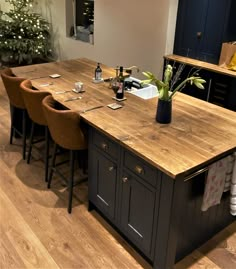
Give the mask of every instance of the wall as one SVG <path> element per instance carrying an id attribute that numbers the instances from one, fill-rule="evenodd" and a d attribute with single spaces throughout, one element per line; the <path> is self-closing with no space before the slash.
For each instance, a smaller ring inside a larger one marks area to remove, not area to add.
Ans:
<path id="1" fill-rule="evenodd" d="M 143 70 L 149 70 L 161 76 L 163 60 L 163 55 L 172 53 L 176 18 L 176 12 L 178 0 L 118 0 L 95 0 L 94 7 L 94 17 L 95 21 L 94 30 L 94 45 L 89 44 L 66 37 L 66 5 L 71 6 L 72 0 L 39 0 L 36 8 L 52 23 L 54 44 L 59 60 L 82 57 L 86 57 L 111 66 L 121 65 L 126 66 L 137 65 Z M 67 23 L 72 18 L 68 17 Z"/>

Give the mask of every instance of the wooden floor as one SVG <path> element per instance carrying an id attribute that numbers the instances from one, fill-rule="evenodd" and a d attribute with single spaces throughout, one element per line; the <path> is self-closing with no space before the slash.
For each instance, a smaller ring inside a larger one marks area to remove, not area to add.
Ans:
<path id="1" fill-rule="evenodd" d="M 143 268 L 150 269 L 150 265 L 127 244 L 114 229 L 109 226 L 95 211 L 87 212 L 87 184 L 75 186 L 75 196 L 73 200 L 73 210 L 71 216 L 67 212 L 67 190 L 60 181 L 55 179 L 52 183 L 52 188 L 48 190 L 43 179 L 43 162 L 33 159 L 29 166 L 22 160 L 21 153 L 20 141 L 16 141 L 17 145 L 9 145 L 9 107 L 6 95 L 0 80 L 0 228 L 0 269 L 19 269 L 28 268 L 55 269 L 59 268 L 68 269 L 95 269 L 99 268 L 108 269 L 139 269 Z M 203 246 L 175 265 L 175 269 L 214 269 L 236 269 L 236 224 L 233 223 Z"/>

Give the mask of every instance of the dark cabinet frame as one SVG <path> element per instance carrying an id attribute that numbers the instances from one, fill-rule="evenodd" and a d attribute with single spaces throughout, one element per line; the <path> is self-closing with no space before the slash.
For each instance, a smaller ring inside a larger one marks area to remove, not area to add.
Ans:
<path id="1" fill-rule="evenodd" d="M 222 43 L 235 40 L 236 38 L 235 28 L 232 23 L 234 15 L 236 12 L 236 8 L 235 1 L 229 0 L 179 0 L 174 47 L 174 53 L 180 55 L 204 61 L 212 63 L 218 63 Z"/>

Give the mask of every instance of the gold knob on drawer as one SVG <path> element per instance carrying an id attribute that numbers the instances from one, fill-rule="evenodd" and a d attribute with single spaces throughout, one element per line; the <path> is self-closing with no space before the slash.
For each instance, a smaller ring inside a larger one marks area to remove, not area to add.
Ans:
<path id="1" fill-rule="evenodd" d="M 108 146 L 105 142 L 101 144 L 102 149 L 105 151 L 108 149 Z"/>
<path id="2" fill-rule="evenodd" d="M 122 180 L 125 184 L 128 180 L 128 177 L 123 177 Z"/>
<path id="3" fill-rule="evenodd" d="M 115 166 L 111 166 L 107 169 L 110 171 L 113 171 L 116 167 Z"/>
<path id="4" fill-rule="evenodd" d="M 140 166 L 136 165 L 135 167 L 135 171 L 139 174 L 144 174 L 144 169 Z"/>

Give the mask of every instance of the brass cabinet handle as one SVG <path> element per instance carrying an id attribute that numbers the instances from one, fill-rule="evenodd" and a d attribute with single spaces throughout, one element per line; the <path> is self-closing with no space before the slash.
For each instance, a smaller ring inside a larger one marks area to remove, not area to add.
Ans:
<path id="1" fill-rule="evenodd" d="M 125 184 L 128 180 L 128 177 L 123 177 L 122 180 Z"/>
<path id="2" fill-rule="evenodd" d="M 135 167 L 135 171 L 139 174 L 144 174 L 144 170 L 141 166 L 137 165 Z"/>
<path id="3" fill-rule="evenodd" d="M 108 143 L 107 145 L 104 141 L 101 145 L 101 147 L 104 151 L 108 150 Z"/>

